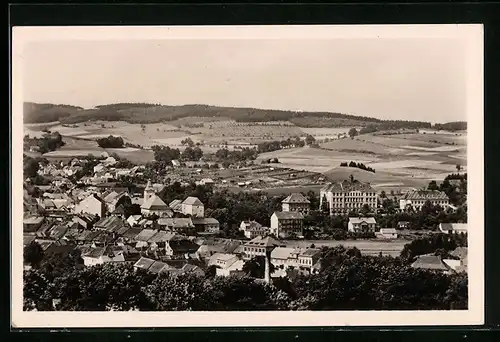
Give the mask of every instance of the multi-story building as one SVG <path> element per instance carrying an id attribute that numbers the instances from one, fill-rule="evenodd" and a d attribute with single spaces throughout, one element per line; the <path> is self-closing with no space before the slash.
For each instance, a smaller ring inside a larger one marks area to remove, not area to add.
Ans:
<path id="1" fill-rule="evenodd" d="M 304 217 L 302 213 L 297 211 L 289 211 L 287 212 L 274 212 L 270 219 L 271 223 L 270 232 L 279 238 L 285 238 L 294 235 L 298 236 L 302 236 L 303 228 L 303 221 Z"/>
<path id="2" fill-rule="evenodd" d="M 447 195 L 443 192 L 435 190 L 419 190 L 407 193 L 400 201 L 400 209 L 403 210 L 408 209 L 406 208 L 411 207 L 416 210 L 421 210 L 422 206 L 428 201 L 433 205 L 439 205 L 442 207 L 449 206 L 449 199 Z"/>
<path id="3" fill-rule="evenodd" d="M 243 245 L 243 258 L 247 260 L 251 259 L 257 256 L 265 256 L 270 254 L 276 247 L 283 246 L 280 242 L 276 240 L 271 237 L 267 237 L 263 238 L 259 236 L 249 241 Z"/>
<path id="4" fill-rule="evenodd" d="M 300 193 L 292 193 L 292 194 L 285 198 L 282 202 L 282 212 L 295 211 L 301 212 L 305 214 L 309 213 L 310 207 L 310 201 Z"/>
<path id="5" fill-rule="evenodd" d="M 377 205 L 377 196 L 376 192 L 369 183 L 364 183 L 357 181 L 343 181 L 325 185 L 320 191 L 320 210 L 323 206 L 325 200 L 328 204 L 329 211 L 331 215 L 336 214 L 346 214 L 354 210 L 361 210 L 365 204 L 371 209 L 376 209 Z"/>
<path id="6" fill-rule="evenodd" d="M 194 217 L 204 217 L 204 204 L 196 197 L 188 197 L 181 203 L 182 213 L 186 215 L 190 215 Z"/>
<path id="7" fill-rule="evenodd" d="M 103 200 L 96 194 L 92 194 L 86 198 L 76 205 L 74 209 L 74 214 L 85 214 L 83 213 L 94 215 L 98 215 L 101 219 L 104 215 L 106 210 L 106 206 Z"/>
<path id="8" fill-rule="evenodd" d="M 264 236 L 269 232 L 269 228 L 267 227 L 262 226 L 262 225 L 255 221 L 242 221 L 240 225 L 239 230 L 243 232 L 244 236 L 250 239 L 252 239 L 258 236 Z"/>

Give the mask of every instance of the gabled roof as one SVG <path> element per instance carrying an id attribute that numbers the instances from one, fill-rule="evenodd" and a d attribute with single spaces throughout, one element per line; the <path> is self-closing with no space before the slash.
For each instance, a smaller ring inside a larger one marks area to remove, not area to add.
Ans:
<path id="1" fill-rule="evenodd" d="M 195 225 L 214 224 L 219 224 L 219 222 L 217 219 L 208 217 L 204 218 L 200 218 L 196 217 L 191 219 L 193 224 Z"/>
<path id="2" fill-rule="evenodd" d="M 369 183 L 364 183 L 357 181 L 353 182 L 347 181 L 349 180 L 344 180 L 344 181 L 326 184 L 325 186 L 321 188 L 321 192 L 326 192 L 341 193 L 355 191 L 369 192 L 374 193 L 375 191 Z"/>
<path id="3" fill-rule="evenodd" d="M 276 211 L 278 212 L 274 212 L 273 216 L 274 215 L 280 220 L 299 219 L 303 219 L 304 217 L 302 213 L 294 211 L 290 211 L 280 212 Z"/>
<path id="4" fill-rule="evenodd" d="M 174 199 L 169 205 L 170 208 L 175 211 L 181 211 L 182 203 L 182 201 L 177 199 Z"/>
<path id="5" fill-rule="evenodd" d="M 320 251 L 322 250 L 315 248 L 308 248 L 299 255 L 302 256 L 314 256 L 322 252 Z"/>
<path id="6" fill-rule="evenodd" d="M 187 197 L 182 203 L 182 204 L 189 205 L 203 206 L 203 203 L 196 197 L 189 196 L 191 197 Z"/>
<path id="7" fill-rule="evenodd" d="M 440 229 L 446 231 L 465 232 L 467 232 L 468 224 L 466 223 L 440 223 Z"/>
<path id="8" fill-rule="evenodd" d="M 152 265 L 148 268 L 148 272 L 149 271 L 153 273 L 158 274 L 166 265 L 166 264 L 160 261 L 154 261 Z"/>
<path id="9" fill-rule="evenodd" d="M 163 226 L 171 228 L 190 228 L 194 227 L 193 222 L 191 218 L 161 218 L 156 222 L 161 226 Z"/>
<path id="10" fill-rule="evenodd" d="M 427 269 L 436 270 L 440 270 L 445 271 L 450 270 L 450 267 L 443 262 L 440 256 L 437 256 L 432 254 L 429 254 L 425 255 L 421 255 L 417 257 L 417 259 L 411 266 L 415 268 Z"/>
<path id="11" fill-rule="evenodd" d="M 153 195 L 145 202 L 141 206 L 142 209 L 155 210 L 160 210 L 164 209 L 164 210 L 168 209 L 168 207 L 161 198 L 156 195 Z"/>
<path id="12" fill-rule="evenodd" d="M 311 202 L 300 193 L 292 193 L 281 202 L 284 203 L 291 203 L 289 204 L 298 203 L 308 204 Z"/>
<path id="13" fill-rule="evenodd" d="M 277 247 L 272 251 L 271 256 L 272 259 L 288 259 L 292 253 L 296 250 L 295 248 L 283 247 Z"/>
<path id="14" fill-rule="evenodd" d="M 146 242 L 157 233 L 157 230 L 149 229 L 143 229 L 135 238 L 136 241 L 139 241 Z"/>
<path id="15" fill-rule="evenodd" d="M 148 270 L 155 261 L 155 260 L 143 257 L 141 257 L 134 265 L 134 267 L 139 268 L 146 270 Z"/>
<path id="16" fill-rule="evenodd" d="M 406 194 L 404 198 L 407 200 L 448 200 L 448 196 L 443 192 L 436 190 L 416 190 L 418 191 L 413 191 Z"/>
<path id="17" fill-rule="evenodd" d="M 148 240 L 148 242 L 152 243 L 153 242 L 165 242 L 176 239 L 181 238 L 176 233 L 172 233 L 168 232 L 161 230 L 163 231 L 159 231 Z"/>
<path id="18" fill-rule="evenodd" d="M 450 252 L 450 256 L 451 255 L 461 258 L 459 259 L 463 259 L 467 258 L 468 254 L 468 248 L 466 247 L 457 247 L 456 249 Z"/>
<path id="19" fill-rule="evenodd" d="M 349 217 L 349 223 L 356 224 L 364 223 L 371 224 L 376 224 L 376 221 L 374 217 Z"/>
<path id="20" fill-rule="evenodd" d="M 270 247 L 278 247 L 282 245 L 279 241 L 273 238 L 268 236 L 268 237 L 263 238 L 259 236 L 244 244 L 250 246 Z"/>
<path id="21" fill-rule="evenodd" d="M 112 232 L 116 231 L 125 226 L 126 226 L 126 223 L 120 218 L 116 216 L 111 216 L 103 218 L 96 223 L 94 225 L 95 228 L 103 229 L 107 231 Z"/>

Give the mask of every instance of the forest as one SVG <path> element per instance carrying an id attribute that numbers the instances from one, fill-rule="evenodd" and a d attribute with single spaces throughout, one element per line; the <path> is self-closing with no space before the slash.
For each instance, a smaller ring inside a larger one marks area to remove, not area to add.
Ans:
<path id="1" fill-rule="evenodd" d="M 369 117 L 330 112 L 301 112 L 280 110 L 222 107 L 203 105 L 194 105 L 172 106 L 142 103 L 122 103 L 96 106 L 92 109 L 84 109 L 79 107 L 63 105 L 28 103 L 24 103 L 24 113 L 25 123 L 40 123 L 58 121 L 64 124 L 71 124 L 93 120 L 122 121 L 139 124 L 166 122 L 187 117 L 220 117 L 234 120 L 238 122 L 252 122 L 289 121 L 300 127 L 333 127 L 366 126 L 371 125 L 381 129 L 418 128 L 431 128 L 432 124 L 428 122 L 397 120 L 382 120 Z"/>

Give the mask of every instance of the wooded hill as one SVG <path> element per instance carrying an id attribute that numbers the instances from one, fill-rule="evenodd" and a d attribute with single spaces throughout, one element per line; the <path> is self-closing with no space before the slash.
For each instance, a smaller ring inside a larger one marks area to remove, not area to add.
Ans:
<path id="1" fill-rule="evenodd" d="M 379 129 L 422 128 L 432 128 L 431 122 L 382 120 L 374 118 L 329 112 L 302 112 L 248 108 L 238 108 L 201 105 L 193 105 L 171 106 L 157 104 L 137 103 L 121 103 L 97 106 L 92 109 L 85 109 L 75 106 L 52 104 L 41 104 L 26 102 L 24 106 L 24 123 L 44 123 L 58 121 L 64 124 L 71 124 L 83 122 L 100 120 L 109 121 L 125 121 L 131 123 L 139 123 L 144 124 L 148 123 L 167 122 L 188 117 L 210 117 L 225 118 L 241 122 L 254 122 L 287 121 L 301 127 L 326 127 L 375 126 Z"/>

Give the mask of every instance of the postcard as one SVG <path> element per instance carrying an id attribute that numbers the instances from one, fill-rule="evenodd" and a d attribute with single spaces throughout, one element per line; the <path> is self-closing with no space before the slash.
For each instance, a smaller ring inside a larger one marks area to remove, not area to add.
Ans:
<path id="1" fill-rule="evenodd" d="M 484 322 L 483 33 L 482 25 L 390 25 L 298 26 L 14 27 L 12 35 L 11 278 L 12 326 L 17 328 L 377 326 L 476 325 Z"/>

